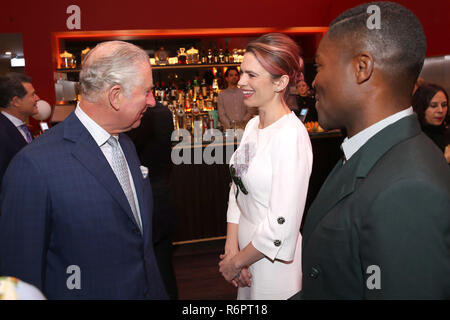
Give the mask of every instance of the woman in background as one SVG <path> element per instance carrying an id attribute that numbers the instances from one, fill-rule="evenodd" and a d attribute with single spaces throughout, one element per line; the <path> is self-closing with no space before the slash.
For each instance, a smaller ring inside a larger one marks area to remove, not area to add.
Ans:
<path id="1" fill-rule="evenodd" d="M 249 121 L 240 144 L 230 161 L 230 170 L 233 181 L 230 191 L 227 215 L 227 238 L 225 246 L 225 253 L 221 256 L 220 271 L 226 280 L 239 287 L 237 299 L 286 299 L 301 290 L 301 235 L 299 231 L 305 204 L 312 165 L 312 150 L 308 134 L 302 123 L 286 104 L 288 94 L 287 89 L 302 79 L 303 61 L 299 55 L 299 48 L 295 42 L 287 36 L 273 33 L 264 35 L 248 44 L 241 67 L 241 76 L 239 85 L 244 95 L 244 101 L 247 106 L 258 109 L 259 115 Z"/>
<path id="2" fill-rule="evenodd" d="M 414 95 L 412 104 L 415 112 L 417 113 L 422 129 L 435 143 L 442 151 L 448 163 L 450 164 L 450 129 L 447 127 L 448 123 L 448 95 L 444 88 L 434 84 L 422 84 L 416 91 Z"/>

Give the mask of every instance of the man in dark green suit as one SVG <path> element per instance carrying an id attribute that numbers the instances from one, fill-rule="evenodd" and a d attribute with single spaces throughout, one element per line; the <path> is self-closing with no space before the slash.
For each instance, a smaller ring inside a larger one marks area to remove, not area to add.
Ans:
<path id="1" fill-rule="evenodd" d="M 411 108 L 411 92 L 423 65 L 426 49 L 426 39 L 421 25 L 413 13 L 398 4 L 382 2 L 359 5 L 345 12 L 331 23 L 329 30 L 322 40 L 316 55 L 317 75 L 313 84 L 316 90 L 317 108 L 320 125 L 326 129 L 346 128 L 348 136 L 342 144 L 344 158 L 334 167 L 307 213 L 303 233 L 303 289 L 295 298 L 312 299 L 450 299 L 450 171 L 437 147 L 422 133 L 416 117 Z"/>

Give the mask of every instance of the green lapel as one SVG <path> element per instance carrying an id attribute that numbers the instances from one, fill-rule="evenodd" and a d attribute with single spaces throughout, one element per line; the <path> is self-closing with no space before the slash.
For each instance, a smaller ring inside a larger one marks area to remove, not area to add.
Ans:
<path id="1" fill-rule="evenodd" d="M 358 179 L 364 179 L 379 159 L 395 145 L 420 133 L 421 131 L 416 115 L 412 115 L 404 118 L 385 128 L 368 140 L 344 165 L 339 161 L 322 186 L 316 198 L 313 202 L 307 214 L 302 234 L 303 238 L 303 245 L 305 245 L 309 237 L 323 217 L 342 200 L 355 191 L 356 183 Z"/>

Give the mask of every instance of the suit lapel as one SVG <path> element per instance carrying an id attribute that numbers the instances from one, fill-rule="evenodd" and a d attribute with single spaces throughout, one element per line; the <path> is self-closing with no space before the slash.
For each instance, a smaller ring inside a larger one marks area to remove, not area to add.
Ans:
<path id="1" fill-rule="evenodd" d="M 303 244 L 305 244 L 310 235 L 317 225 L 328 212 L 346 197 L 354 192 L 357 179 L 357 167 L 359 158 L 356 153 L 352 158 L 343 165 L 341 160 L 339 160 L 335 167 L 329 175 L 322 186 L 317 196 L 311 206 L 307 214 L 302 236 L 303 238 Z"/>
<path id="2" fill-rule="evenodd" d="M 72 155 L 98 180 L 107 192 L 109 192 L 132 221 L 135 222 L 131 208 L 121 186 L 107 160 L 98 145 L 88 131 L 82 124 L 73 112 L 64 122 L 64 138 L 75 143 L 72 151 Z"/>
<path id="3" fill-rule="evenodd" d="M 28 144 L 17 127 L 5 116 L 1 113 L 0 114 L 0 126 L 4 126 L 5 130 L 10 138 L 18 147 L 18 149 L 20 149 Z"/>
<path id="4" fill-rule="evenodd" d="M 308 239 L 319 223 L 339 202 L 355 191 L 356 185 L 358 179 L 364 179 L 379 159 L 394 146 L 404 140 L 413 137 L 421 132 L 419 124 L 415 115 L 411 115 L 404 118 L 385 128 L 370 139 L 343 165 L 340 160 L 327 178 L 310 208 L 307 214 L 302 234 L 303 238 L 303 245 L 306 245 Z"/>

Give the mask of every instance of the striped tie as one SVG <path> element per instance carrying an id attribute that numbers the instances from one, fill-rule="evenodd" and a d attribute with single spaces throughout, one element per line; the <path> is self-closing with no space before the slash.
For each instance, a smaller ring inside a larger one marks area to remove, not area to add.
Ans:
<path id="1" fill-rule="evenodd" d="M 135 204 L 134 197 L 132 190 L 129 176 L 127 163 L 124 155 L 119 147 L 118 140 L 112 136 L 106 141 L 112 148 L 112 168 L 126 196 L 129 203 L 135 219 L 137 224 L 142 232 L 142 228 L 140 218 Z"/>

